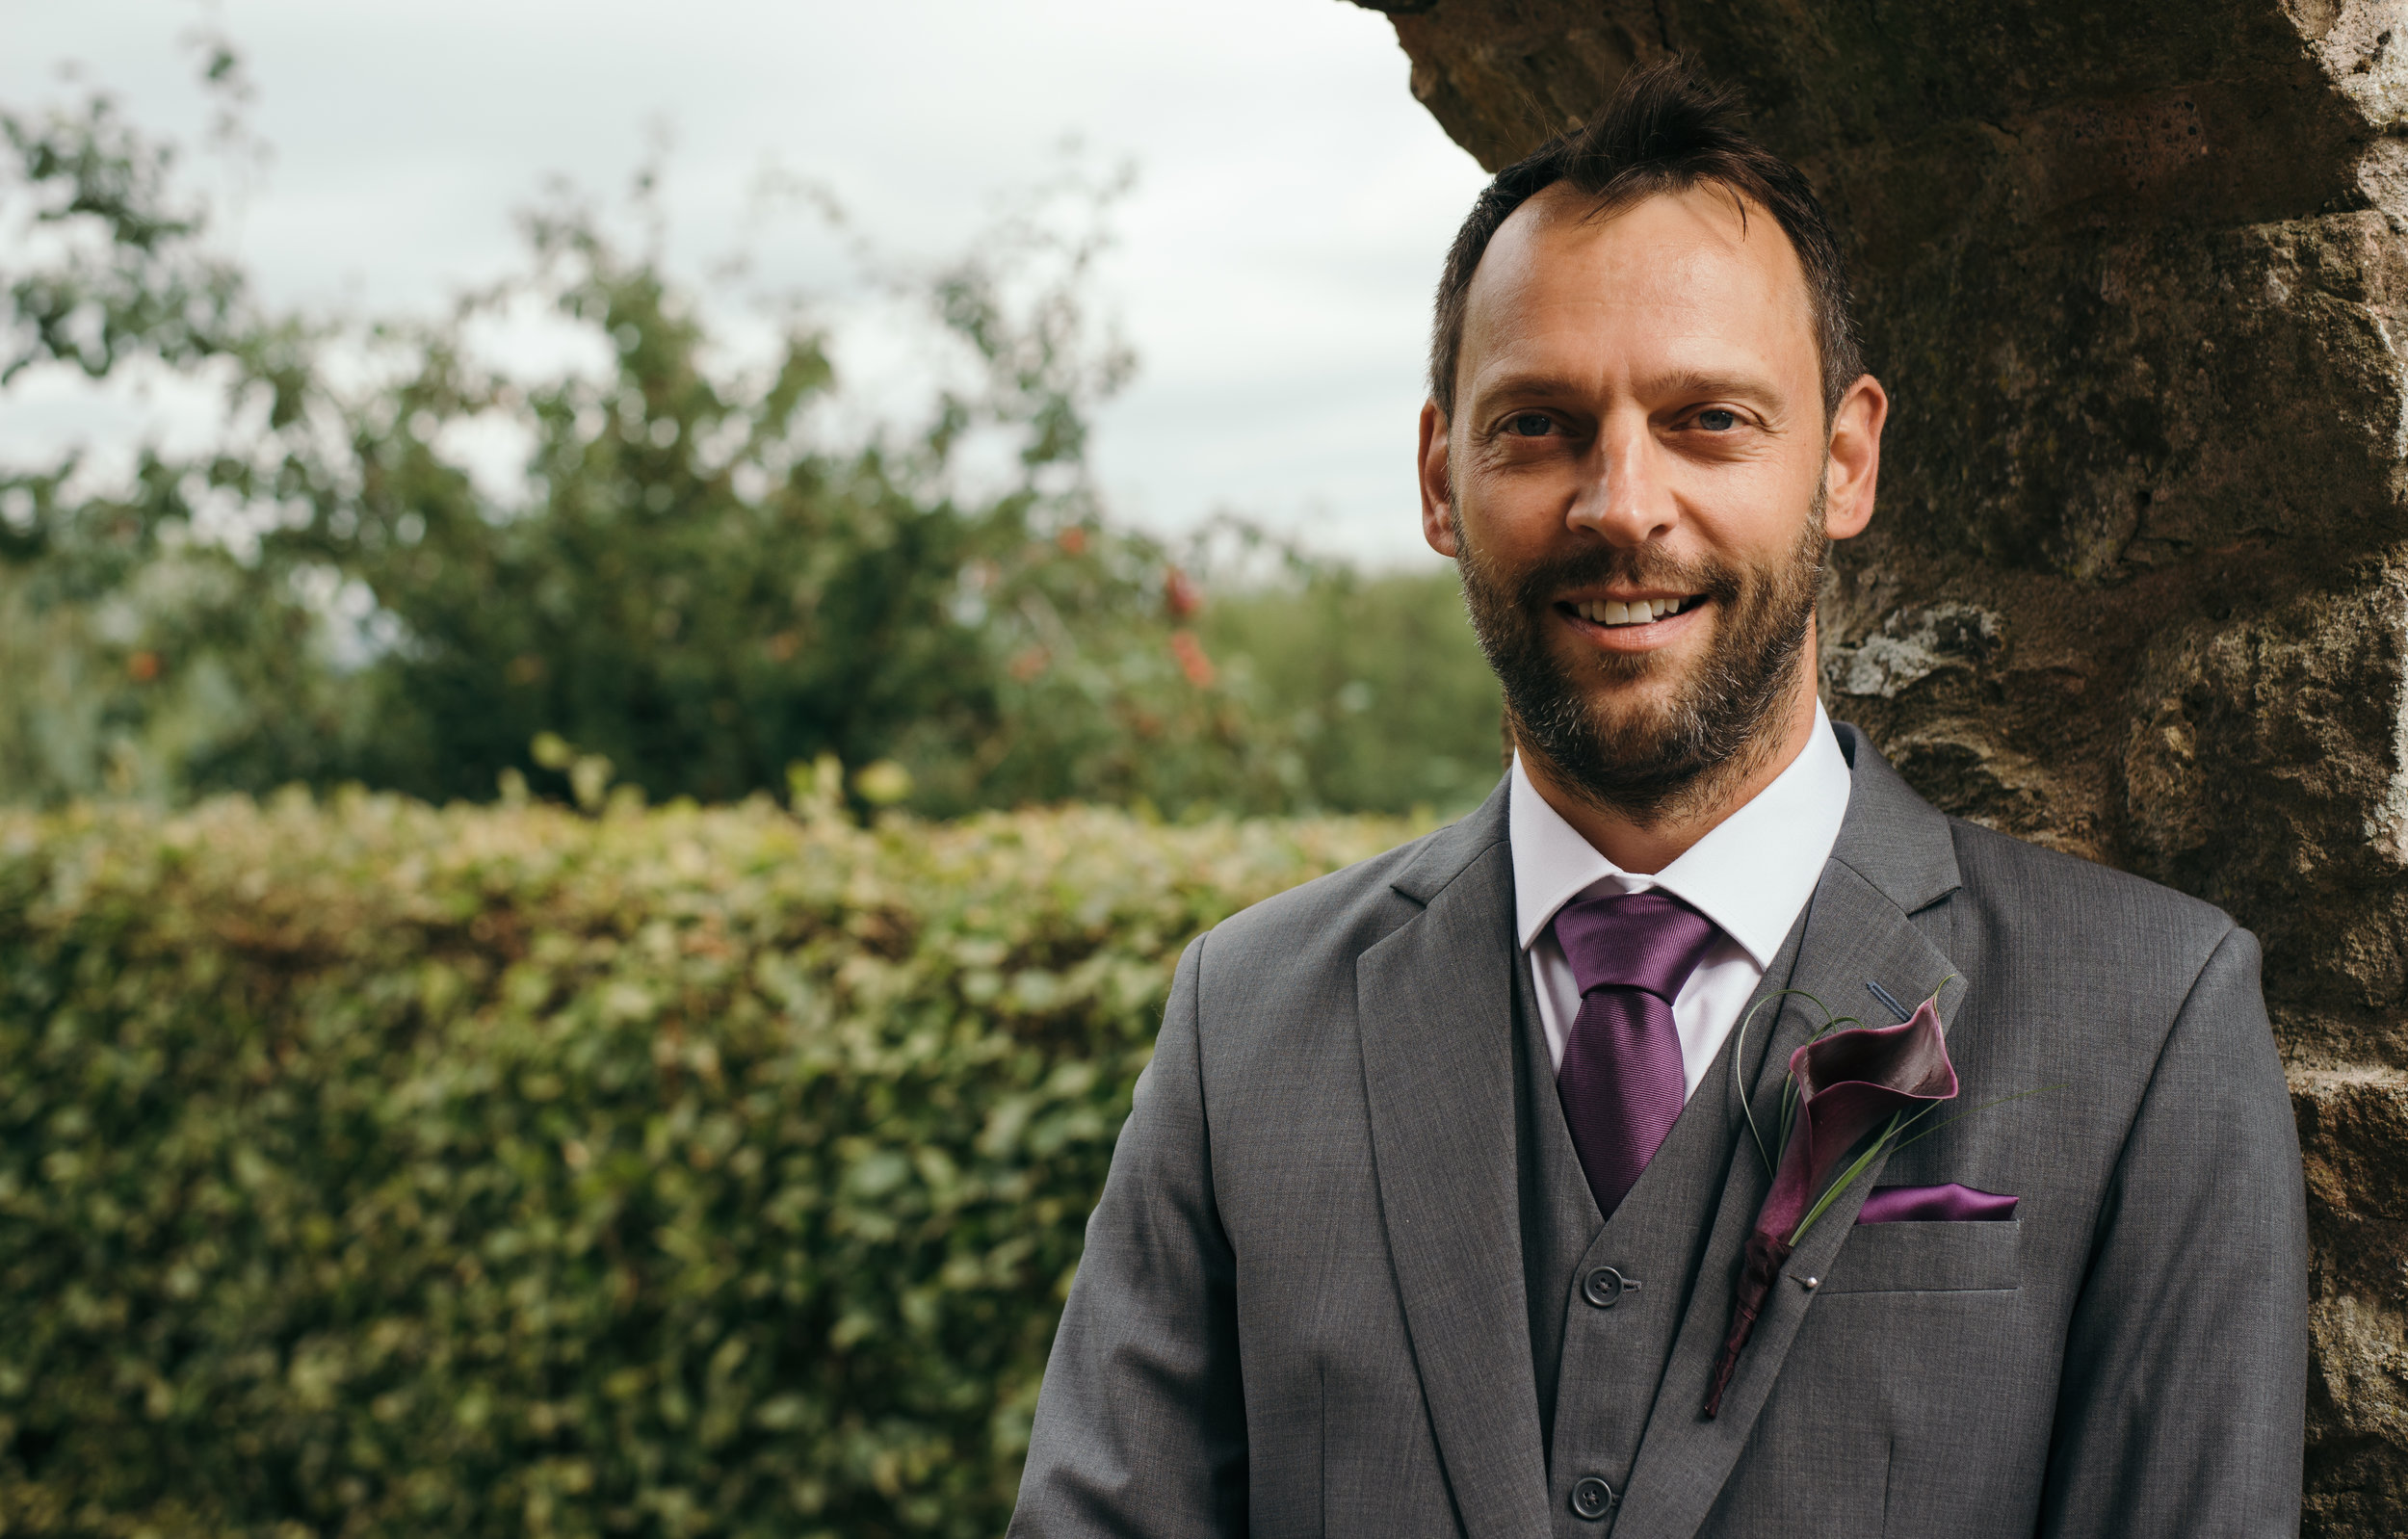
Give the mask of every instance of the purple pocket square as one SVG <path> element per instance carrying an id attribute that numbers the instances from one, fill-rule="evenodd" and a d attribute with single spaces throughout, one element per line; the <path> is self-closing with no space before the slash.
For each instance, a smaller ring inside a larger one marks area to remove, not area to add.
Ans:
<path id="1" fill-rule="evenodd" d="M 1856 1221 L 1860 1225 L 1904 1222 L 1957 1221 L 2001 1221 L 2013 1219 L 2019 1200 L 2017 1196 L 1987 1193 L 1953 1183 L 1936 1186 L 1877 1188 L 1867 1197 Z"/>

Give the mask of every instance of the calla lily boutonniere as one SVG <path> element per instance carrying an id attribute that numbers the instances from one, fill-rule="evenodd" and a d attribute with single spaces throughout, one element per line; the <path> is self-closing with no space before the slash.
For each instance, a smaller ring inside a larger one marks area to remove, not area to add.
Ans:
<path id="1" fill-rule="evenodd" d="M 1746 1244 L 1730 1325 L 1703 1412 L 1713 1419 L 1773 1283 L 1796 1244 L 1859 1176 L 1887 1151 L 1911 1143 L 1949 1123 L 1914 1131 L 1936 1108 L 1957 1096 L 1960 1086 L 1936 1009 L 1937 990 L 1903 1024 L 1882 1028 L 1849 1027 L 1850 1017 L 1833 1020 L 1821 1004 L 1827 1025 L 1792 1055 L 1784 1086 L 1776 1139 L 1768 1146 L 1741 1094 L 1742 1111 L 1773 1182 Z M 1770 1152 L 1774 1145 L 1782 1150 L 1777 1165 Z"/>

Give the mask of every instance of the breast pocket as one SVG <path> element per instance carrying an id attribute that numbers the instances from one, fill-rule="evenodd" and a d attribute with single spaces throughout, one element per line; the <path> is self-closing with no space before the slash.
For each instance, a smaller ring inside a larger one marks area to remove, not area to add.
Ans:
<path id="1" fill-rule="evenodd" d="M 2020 1287 L 2020 1221 L 1902 1222 L 1853 1227 L 1818 1290 L 1821 1295 L 1877 1292 L 1952 1292 L 2013 1291 Z"/>

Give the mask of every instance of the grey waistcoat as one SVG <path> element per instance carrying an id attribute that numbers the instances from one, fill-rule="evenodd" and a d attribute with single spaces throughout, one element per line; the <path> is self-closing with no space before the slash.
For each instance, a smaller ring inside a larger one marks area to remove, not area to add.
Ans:
<path id="1" fill-rule="evenodd" d="M 1602 1221 L 1564 1123 L 1527 957 L 1515 965 L 1518 1159 L 1526 1296 L 1542 1438 L 1546 1447 L 1555 1532 L 1562 1539 L 1596 1539 L 1598 1527 L 1574 1509 L 1575 1485 L 1586 1478 L 1602 1478 L 1618 1498 L 1628 1481 L 1691 1293 L 1731 1164 L 1748 1139 L 1731 1090 L 1732 1059 L 1741 1043 L 1735 1028 L 1662 1144 L 1610 1222 Z M 1746 1076 L 1753 1083 L 1775 1010 L 1767 1006 L 1748 1034 Z M 1788 981 L 1798 939 L 1795 927 L 1767 975 Z M 1670 1413 L 1698 1414 L 1693 1407 L 1669 1407 Z"/>

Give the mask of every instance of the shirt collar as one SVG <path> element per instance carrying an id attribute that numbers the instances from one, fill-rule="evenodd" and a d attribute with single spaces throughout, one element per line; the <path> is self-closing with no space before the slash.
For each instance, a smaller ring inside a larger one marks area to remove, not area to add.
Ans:
<path id="1" fill-rule="evenodd" d="M 1625 873 L 1598 851 L 1535 791 L 1516 754 L 1511 773 L 1508 819 L 1520 943 L 1527 951 L 1564 904 L 1594 888 L 1636 892 L 1658 886 L 1704 913 L 1762 967 L 1767 967 L 1813 892 L 1846 814 L 1852 775 L 1819 701 L 1808 744 L 1771 783 L 1654 876 Z"/>

